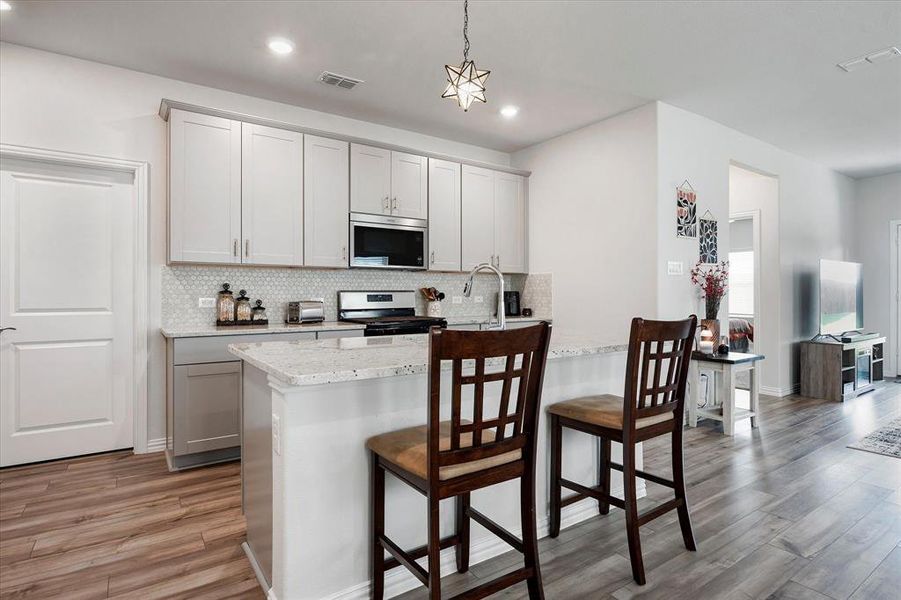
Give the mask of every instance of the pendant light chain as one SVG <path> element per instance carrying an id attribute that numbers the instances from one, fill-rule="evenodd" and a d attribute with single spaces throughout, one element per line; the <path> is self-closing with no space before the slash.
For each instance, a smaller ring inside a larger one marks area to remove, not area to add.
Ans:
<path id="1" fill-rule="evenodd" d="M 464 0 L 464 22 L 463 26 L 464 48 L 464 62 L 468 61 L 468 55 L 470 47 L 470 43 L 468 37 L 468 0 Z"/>

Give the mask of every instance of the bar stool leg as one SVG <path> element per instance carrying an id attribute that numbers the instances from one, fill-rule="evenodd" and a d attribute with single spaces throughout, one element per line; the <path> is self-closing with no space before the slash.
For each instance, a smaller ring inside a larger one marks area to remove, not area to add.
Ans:
<path id="1" fill-rule="evenodd" d="M 641 550 L 638 517 L 636 486 L 635 444 L 624 440 L 623 447 L 623 462 L 624 496 L 627 534 L 630 558 L 634 580 L 640 585 L 645 585 L 645 575 Z"/>
<path id="2" fill-rule="evenodd" d="M 561 486 L 562 466 L 562 427 L 558 416 L 552 414 L 550 419 L 551 433 L 551 461 L 550 494 L 549 537 L 554 538 L 558 537 L 560 531 L 561 509 L 561 500 L 562 490 Z"/>
<path id="3" fill-rule="evenodd" d="M 455 500 L 456 506 L 456 534 L 458 538 L 458 542 L 455 549 L 457 569 L 459 573 L 464 573 L 468 571 L 469 565 L 470 539 L 470 519 L 467 512 L 470 505 L 470 493 L 458 495 Z"/>
<path id="4" fill-rule="evenodd" d="M 605 496 L 609 496 L 610 492 L 610 476 L 611 470 L 610 466 L 611 460 L 611 440 L 599 437 L 599 481 L 598 486 L 600 490 Z M 609 514 L 610 505 L 608 501 L 599 500 L 599 512 L 603 515 Z"/>
<path id="5" fill-rule="evenodd" d="M 384 533 L 385 495 L 385 472 L 379 463 L 378 455 L 371 451 L 371 541 L 371 577 L 372 581 L 371 598 L 375 600 L 382 600 L 384 595 L 384 550 L 380 542 L 380 538 Z"/>
<path id="6" fill-rule="evenodd" d="M 440 541 L 440 521 L 439 500 L 430 494 L 428 498 L 428 505 L 429 509 L 428 520 L 428 550 L 429 600 L 440 600 L 441 596 Z"/>
<path id="7" fill-rule="evenodd" d="M 530 600 L 544 600 L 544 596 L 539 563 L 535 502 L 535 478 L 534 471 L 528 471 L 520 478 L 521 486 L 521 512 L 524 567 L 532 569 L 533 574 L 527 580 L 528 591 Z"/>
<path id="8" fill-rule="evenodd" d="M 682 437 L 682 428 L 677 426 L 672 435 L 672 457 L 673 477 L 675 497 L 683 502 L 677 509 L 681 531 L 684 543 L 687 549 L 691 551 L 696 551 L 696 545 L 693 534 L 690 516 L 687 505 L 687 501 L 684 478 L 683 450 Z"/>

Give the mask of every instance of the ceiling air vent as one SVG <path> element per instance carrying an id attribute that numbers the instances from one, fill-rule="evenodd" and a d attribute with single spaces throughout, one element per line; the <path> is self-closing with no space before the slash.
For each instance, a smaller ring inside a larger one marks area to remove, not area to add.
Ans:
<path id="1" fill-rule="evenodd" d="M 323 71 L 319 78 L 320 81 L 328 85 L 339 87 L 345 89 L 352 89 L 362 82 L 363 84 L 363 80 L 358 79 L 326 71 Z"/>

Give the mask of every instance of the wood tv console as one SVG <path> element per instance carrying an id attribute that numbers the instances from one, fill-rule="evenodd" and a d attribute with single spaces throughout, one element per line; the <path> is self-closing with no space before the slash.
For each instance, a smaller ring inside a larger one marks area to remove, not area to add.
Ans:
<path id="1" fill-rule="evenodd" d="M 886 337 L 879 337 L 859 341 L 844 343 L 828 340 L 801 342 L 801 396 L 820 398 L 837 401 L 853 398 L 874 389 L 874 382 L 883 380 L 883 361 Z"/>

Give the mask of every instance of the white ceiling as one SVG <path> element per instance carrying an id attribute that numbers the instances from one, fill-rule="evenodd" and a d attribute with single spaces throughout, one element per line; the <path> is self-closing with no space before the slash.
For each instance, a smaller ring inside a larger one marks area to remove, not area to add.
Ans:
<path id="1" fill-rule="evenodd" d="M 696 113 L 858 178 L 901 169 L 901 58 L 846 74 L 835 63 L 901 42 L 901 1 L 793 2 L 509 2 L 474 0 L 470 6 L 471 55 L 479 68 L 492 70 L 487 87 L 488 105 L 476 105 L 466 115 L 450 101 L 439 98 L 444 86 L 443 64 L 461 60 L 462 1 L 347 1 L 341 2 L 209 1 L 203 2 L 10 0 L 14 8 L 0 17 L 0 40 L 421 132 L 510 152 L 657 99 Z M 316 76 L 325 69 L 367 81 L 349 92 L 319 84 Z M 272 35 L 293 39 L 298 49 L 286 58 L 272 55 L 264 45 Z M 522 107 L 518 117 L 508 122 L 497 111 L 507 102 Z"/>

